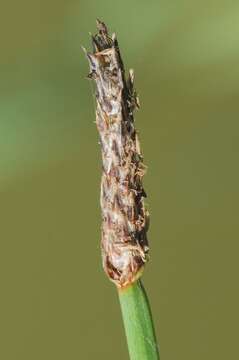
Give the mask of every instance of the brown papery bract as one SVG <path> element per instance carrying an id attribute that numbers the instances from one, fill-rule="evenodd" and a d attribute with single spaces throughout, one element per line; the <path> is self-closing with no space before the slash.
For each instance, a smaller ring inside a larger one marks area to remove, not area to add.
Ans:
<path id="1" fill-rule="evenodd" d="M 133 70 L 130 70 L 128 79 L 126 81 L 123 63 L 120 54 L 118 43 L 114 34 L 110 38 L 106 25 L 98 19 L 97 23 L 98 33 L 92 37 L 93 47 L 93 53 L 87 53 L 90 66 L 90 73 L 88 77 L 94 80 L 96 84 L 96 122 L 99 133 L 102 152 L 103 170 L 101 182 L 102 237 L 101 244 L 104 271 L 118 287 L 123 288 L 137 280 L 141 275 L 144 265 L 147 260 L 148 247 L 147 234 L 148 214 L 145 208 L 143 199 L 146 195 L 142 183 L 142 178 L 145 172 L 142 155 L 140 149 L 138 137 L 134 124 L 134 110 L 139 104 L 137 96 L 133 86 L 134 78 Z"/>

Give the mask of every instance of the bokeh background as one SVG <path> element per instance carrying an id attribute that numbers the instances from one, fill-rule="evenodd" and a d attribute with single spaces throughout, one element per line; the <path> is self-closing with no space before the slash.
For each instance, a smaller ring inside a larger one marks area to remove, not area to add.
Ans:
<path id="1" fill-rule="evenodd" d="M 100 153 L 94 119 L 93 85 L 85 78 L 88 72 L 88 65 L 80 46 L 90 47 L 89 32 L 95 32 L 95 18 L 99 17 L 107 23 L 111 31 L 117 32 L 126 67 L 134 67 L 136 75 L 136 85 L 142 105 L 136 115 L 137 125 L 148 170 L 145 182 L 151 216 L 150 234 L 151 258 L 144 275 L 144 282 L 150 297 L 163 360 L 235 359 L 239 357 L 238 340 L 239 302 L 238 273 L 238 162 L 239 30 L 239 3 L 231 0 L 120 1 L 42 0 L 3 1 L 1 3 L 0 26 L 1 55 L 0 60 L 0 280 L 1 285 L 0 304 L 0 358 L 4 360 L 128 359 L 127 350 L 116 291 L 102 271 L 99 245 L 100 233 L 99 187 L 101 170 Z"/>

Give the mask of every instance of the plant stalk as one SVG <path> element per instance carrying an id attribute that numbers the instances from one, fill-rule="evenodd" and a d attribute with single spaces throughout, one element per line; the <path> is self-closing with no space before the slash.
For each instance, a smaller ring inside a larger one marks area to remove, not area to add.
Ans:
<path id="1" fill-rule="evenodd" d="M 140 280 L 139 280 L 125 289 L 119 289 L 119 297 L 128 346 L 129 354 L 131 360 L 159 360 L 159 351 L 156 339 L 152 316 L 150 306 L 146 292 Z"/>

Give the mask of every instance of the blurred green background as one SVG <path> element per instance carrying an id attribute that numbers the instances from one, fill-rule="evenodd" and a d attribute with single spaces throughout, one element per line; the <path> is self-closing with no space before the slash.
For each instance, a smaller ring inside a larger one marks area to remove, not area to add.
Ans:
<path id="1" fill-rule="evenodd" d="M 170 1 L 83 1 L 79 0 L 3 1 L 1 3 L 0 26 L 1 55 L 0 62 L 0 272 L 1 295 L 0 300 L 0 359 L 5 360 L 127 359 L 128 356 L 116 291 L 102 271 L 99 245 L 100 231 L 99 189 L 101 166 L 100 150 L 94 120 L 93 85 L 84 78 L 88 72 L 88 65 L 79 45 L 90 48 L 89 31 L 95 32 L 95 18 L 99 17 L 107 23 L 111 31 L 117 32 L 126 67 L 134 67 L 136 75 L 136 85 L 142 105 L 136 119 L 148 172 L 145 181 L 151 218 L 149 237 L 151 246 L 151 258 L 144 275 L 144 282 L 150 297 L 163 360 L 189 360 L 239 358 L 238 340 L 239 302 L 238 271 L 238 162 L 239 30 L 239 3 L 234 0 Z"/>

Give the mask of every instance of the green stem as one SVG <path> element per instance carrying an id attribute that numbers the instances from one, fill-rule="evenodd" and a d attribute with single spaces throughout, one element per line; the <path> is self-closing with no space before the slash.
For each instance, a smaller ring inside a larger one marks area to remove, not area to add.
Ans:
<path id="1" fill-rule="evenodd" d="M 141 282 L 138 281 L 123 290 L 119 290 L 119 297 L 126 334 L 130 357 L 131 360 L 159 360 L 159 352 L 155 334 L 151 312 L 149 302 L 144 288 Z"/>

